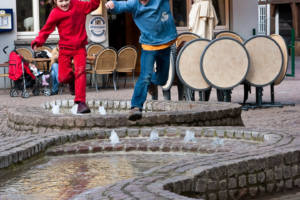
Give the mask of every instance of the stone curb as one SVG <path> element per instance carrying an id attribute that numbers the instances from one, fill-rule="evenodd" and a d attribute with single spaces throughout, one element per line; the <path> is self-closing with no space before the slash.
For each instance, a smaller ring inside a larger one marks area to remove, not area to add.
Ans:
<path id="1" fill-rule="evenodd" d="M 195 159 L 182 160 L 152 169 L 144 173 L 144 175 L 133 180 L 120 182 L 94 190 L 88 191 L 75 197 L 76 200 L 86 199 L 85 194 L 89 193 L 91 197 L 116 199 L 109 195 L 116 192 L 120 195 L 125 195 L 129 198 L 143 199 L 142 196 L 150 196 L 150 199 L 216 199 L 237 199 L 254 198 L 287 190 L 291 190 L 295 187 L 300 187 L 300 168 L 299 164 L 300 160 L 299 147 L 300 138 L 287 137 L 283 134 L 273 134 L 265 135 L 269 142 L 250 152 L 242 149 L 238 154 L 232 153 L 222 153 L 206 155 Z M 135 191 L 139 190 L 138 195 Z"/>
<path id="2" fill-rule="evenodd" d="M 56 100 L 58 101 L 48 102 L 42 105 L 44 107 L 16 107 L 8 109 L 8 125 L 13 130 L 15 135 L 20 135 L 24 131 L 28 132 L 29 131 L 33 134 L 37 134 L 74 129 L 75 130 L 90 130 L 94 128 L 107 128 L 130 127 L 135 127 L 170 126 L 232 126 L 243 126 L 243 123 L 241 119 L 241 106 L 237 104 L 229 103 L 187 102 L 180 101 L 176 102 L 154 101 L 147 101 L 145 104 L 145 108 L 146 112 L 141 120 L 134 122 L 127 120 L 127 115 L 123 114 L 105 115 L 92 114 L 88 115 L 55 115 L 48 111 L 53 105 L 59 105 L 64 108 L 74 104 L 71 100 Z M 106 109 L 124 110 L 128 109 L 128 101 L 104 101 L 88 100 L 87 102 L 90 107 L 96 109 L 103 105 Z"/>

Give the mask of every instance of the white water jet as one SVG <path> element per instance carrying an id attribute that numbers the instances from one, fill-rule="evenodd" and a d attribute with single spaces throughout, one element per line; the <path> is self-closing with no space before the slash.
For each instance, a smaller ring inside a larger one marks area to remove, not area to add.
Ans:
<path id="1" fill-rule="evenodd" d="M 159 140 L 159 138 L 158 131 L 156 130 L 152 130 L 151 134 L 150 132 L 150 136 L 148 140 L 149 141 L 155 141 Z"/>
<path id="2" fill-rule="evenodd" d="M 110 143 L 114 145 L 115 144 L 120 143 L 119 138 L 117 135 L 117 134 L 114 129 L 111 133 L 111 136 L 108 138 L 112 141 Z"/>
<path id="3" fill-rule="evenodd" d="M 99 106 L 98 111 L 100 114 L 101 115 L 106 115 L 106 111 L 104 107 L 105 106 Z"/>
<path id="4" fill-rule="evenodd" d="M 224 140 L 218 137 L 217 136 L 211 144 L 212 145 L 224 145 L 223 141 Z"/>
<path id="5" fill-rule="evenodd" d="M 82 114 L 78 114 L 77 112 L 78 108 L 78 104 L 75 104 L 71 109 L 71 113 L 75 115 L 84 115 Z"/>
<path id="6" fill-rule="evenodd" d="M 52 113 L 55 114 L 59 114 L 60 109 L 59 105 L 53 105 L 52 109 Z"/>
<path id="7" fill-rule="evenodd" d="M 77 114 L 78 104 L 75 104 L 71 109 L 71 113 L 75 115 Z"/>
<path id="8" fill-rule="evenodd" d="M 196 142 L 197 141 L 194 136 L 194 132 L 190 131 L 191 130 L 186 130 L 185 137 L 184 136 L 184 141 L 189 142 Z"/>
<path id="9" fill-rule="evenodd" d="M 49 106 L 54 107 L 55 105 L 55 101 L 52 101 L 48 103 L 51 105 Z"/>

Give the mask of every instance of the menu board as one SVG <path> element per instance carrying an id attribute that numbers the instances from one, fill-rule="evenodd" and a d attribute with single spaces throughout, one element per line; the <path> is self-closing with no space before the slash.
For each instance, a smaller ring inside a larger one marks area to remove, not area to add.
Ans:
<path id="1" fill-rule="evenodd" d="M 0 26 L 7 26 L 10 24 L 8 23 L 9 19 L 8 18 L 10 17 L 6 16 L 2 16 L 4 17 L 0 16 Z"/>
<path id="2" fill-rule="evenodd" d="M 12 9 L 0 9 L 0 32 L 12 31 L 13 27 L 12 16 Z"/>

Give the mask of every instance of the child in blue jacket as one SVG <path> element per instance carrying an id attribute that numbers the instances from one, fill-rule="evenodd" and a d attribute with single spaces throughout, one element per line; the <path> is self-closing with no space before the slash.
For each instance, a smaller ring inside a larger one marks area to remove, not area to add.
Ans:
<path id="1" fill-rule="evenodd" d="M 157 85 L 165 85 L 168 79 L 170 60 L 170 47 L 177 39 L 177 31 L 175 26 L 173 17 L 170 10 L 169 0 L 130 0 L 126 1 L 108 1 L 105 6 L 112 14 L 119 14 L 123 12 L 132 13 L 133 18 L 137 26 L 140 30 L 141 34 L 139 41 L 142 45 L 141 64 L 141 71 L 140 76 L 134 89 L 134 93 L 131 102 L 131 110 L 128 119 L 134 121 L 138 120 L 142 118 L 142 109 L 147 96 L 147 91 L 152 95 L 156 93 L 157 89 Z M 153 68 L 156 61 L 156 72 L 153 72 Z"/>

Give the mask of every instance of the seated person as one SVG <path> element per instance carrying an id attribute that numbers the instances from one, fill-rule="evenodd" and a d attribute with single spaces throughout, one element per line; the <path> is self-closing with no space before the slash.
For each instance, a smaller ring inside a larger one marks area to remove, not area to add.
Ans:
<path id="1" fill-rule="evenodd" d="M 31 63 L 29 65 L 30 70 L 32 71 L 33 75 L 37 77 L 38 76 L 41 74 L 42 74 L 42 84 L 43 86 L 47 86 L 50 84 L 46 82 L 46 78 L 47 79 L 51 76 L 49 75 L 45 75 L 40 72 L 39 71 L 36 66 Z"/>
<path id="2" fill-rule="evenodd" d="M 50 67 L 51 65 L 51 76 L 53 84 L 51 92 L 51 95 L 55 95 L 58 94 L 58 87 L 59 83 L 58 78 L 58 59 L 59 49 L 58 45 L 53 49 L 52 53 Z"/>

